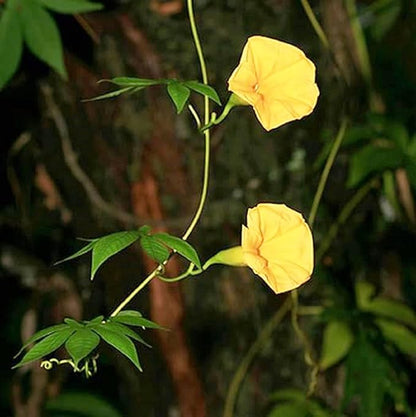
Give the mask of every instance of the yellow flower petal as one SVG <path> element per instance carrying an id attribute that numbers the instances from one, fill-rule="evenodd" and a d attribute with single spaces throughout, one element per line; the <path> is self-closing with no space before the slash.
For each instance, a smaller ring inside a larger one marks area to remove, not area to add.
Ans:
<path id="1" fill-rule="evenodd" d="M 286 292 L 298 287 L 310 278 L 313 270 L 313 243 L 311 231 L 300 213 L 293 210 L 282 204 L 267 204 L 258 204 L 255 208 L 248 210 L 247 219 L 247 227 L 243 226 L 242 231 L 242 247 L 244 259 L 247 265 L 269 285 L 275 293 Z"/>
<path id="2" fill-rule="evenodd" d="M 229 80 L 229 90 L 243 99 L 253 106 L 257 117 L 266 130 L 271 130 L 293 120 L 299 119 L 311 113 L 315 106 L 320 92 L 315 82 L 315 66 L 299 48 L 284 42 L 260 36 L 254 36 L 249 38 L 243 50 L 239 65 L 232 74 Z"/>

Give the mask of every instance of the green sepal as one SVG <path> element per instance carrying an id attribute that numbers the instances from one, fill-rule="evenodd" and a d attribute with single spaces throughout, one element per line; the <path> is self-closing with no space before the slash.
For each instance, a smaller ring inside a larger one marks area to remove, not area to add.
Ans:
<path id="1" fill-rule="evenodd" d="M 202 268 L 204 270 L 208 269 L 211 265 L 216 264 L 220 264 L 239 267 L 242 266 L 246 266 L 244 259 L 242 248 L 241 246 L 237 246 L 228 249 L 222 250 L 206 261 Z"/>

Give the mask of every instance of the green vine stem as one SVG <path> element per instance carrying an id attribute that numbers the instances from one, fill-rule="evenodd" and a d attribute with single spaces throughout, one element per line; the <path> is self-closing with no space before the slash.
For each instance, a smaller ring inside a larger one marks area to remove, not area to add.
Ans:
<path id="1" fill-rule="evenodd" d="M 210 154 L 210 130 L 204 131 L 205 151 L 203 177 L 203 184 L 199 204 L 195 214 L 187 229 L 182 237 L 183 240 L 187 240 L 194 229 L 200 218 L 204 207 L 207 195 L 209 174 Z M 192 0 L 187 0 L 188 13 L 193 40 L 196 48 L 201 70 L 202 80 L 204 84 L 208 84 L 208 79 L 205 61 L 199 37 L 196 26 Z M 160 274 L 164 268 L 164 265 L 159 265 L 121 302 L 111 314 L 111 318 L 116 315 L 153 279 Z M 204 125 L 209 122 L 210 115 L 209 100 L 206 95 L 204 98 Z M 192 107 L 190 110 L 198 124 L 199 118 L 196 112 Z M 184 278 L 180 276 L 169 280 L 172 282 Z M 165 281 L 170 279 L 164 278 Z"/>
<path id="2" fill-rule="evenodd" d="M 234 375 L 228 390 L 225 402 L 223 417 L 233 417 L 235 405 L 236 403 L 240 387 L 254 358 L 261 350 L 265 343 L 269 340 L 275 329 L 281 322 L 290 309 L 292 304 L 290 296 L 284 302 L 263 328 L 255 341 L 247 352 L 243 359 L 240 363 Z"/>
<path id="3" fill-rule="evenodd" d="M 358 16 L 357 11 L 356 4 L 355 0 L 346 0 L 345 3 L 347 11 L 349 16 L 351 28 L 355 39 L 356 46 L 361 68 L 362 74 L 365 80 L 371 88 L 372 82 L 372 73 L 369 55 L 367 45 L 365 38 Z"/>
<path id="4" fill-rule="evenodd" d="M 336 236 L 340 227 L 342 226 L 352 213 L 353 211 L 369 192 L 373 188 L 375 187 L 376 183 L 375 181 L 369 181 L 360 188 L 358 190 L 343 208 L 338 217 L 336 221 L 331 226 L 327 234 L 324 238 L 316 253 L 316 260 L 320 261 L 325 253 L 328 249 Z"/>
<path id="5" fill-rule="evenodd" d="M 347 120 L 344 116 L 340 127 L 334 141 L 329 155 L 324 168 L 322 172 L 318 186 L 312 204 L 308 221 L 311 228 L 312 228 L 316 217 L 317 212 L 322 196 L 328 177 L 336 156 L 340 147 L 346 132 L 347 124 Z"/>
<path id="6" fill-rule="evenodd" d="M 324 46 L 328 49 L 330 47 L 328 39 L 324 32 L 313 11 L 310 5 L 308 0 L 301 0 L 301 3 L 308 18 L 314 30 Z"/>
<path id="7" fill-rule="evenodd" d="M 183 240 L 187 240 L 194 229 L 200 218 L 204 207 L 207 195 L 209 174 L 210 154 L 210 130 L 204 131 L 205 153 L 203 179 L 203 185 L 199 205 L 194 217 L 182 238 Z M 190 23 L 193 38 L 199 61 L 201 70 L 202 80 L 204 84 L 208 84 L 208 78 L 204 56 L 196 25 L 192 0 L 187 0 L 188 15 Z M 205 95 L 204 100 L 204 124 L 208 124 L 210 120 L 209 98 Z"/>
<path id="8" fill-rule="evenodd" d="M 160 265 L 152 271 L 131 293 L 127 296 L 111 314 L 110 317 L 113 317 L 117 315 L 135 296 L 154 278 L 161 272 L 161 267 Z"/>

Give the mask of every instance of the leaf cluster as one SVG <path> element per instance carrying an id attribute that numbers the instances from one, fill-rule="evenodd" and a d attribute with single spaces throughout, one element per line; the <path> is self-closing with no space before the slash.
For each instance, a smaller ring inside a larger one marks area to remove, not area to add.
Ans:
<path id="1" fill-rule="evenodd" d="M 63 346 L 71 359 L 75 371 L 79 371 L 79 365 L 89 359 L 102 341 L 113 347 L 132 362 L 138 369 L 142 370 L 134 340 L 150 348 L 150 346 L 138 333 L 132 330 L 130 326 L 143 328 L 162 329 L 158 324 L 142 317 L 141 313 L 133 310 L 125 310 L 105 320 L 103 316 L 98 316 L 92 320 L 79 322 L 70 318 L 66 318 L 63 323 L 45 328 L 34 334 L 30 339 L 26 341 L 22 348 L 15 357 L 21 355 L 25 349 L 30 348 L 20 361 L 14 368 L 16 368 L 46 357 Z"/>
<path id="2" fill-rule="evenodd" d="M 147 255 L 160 264 L 163 264 L 169 257 L 173 251 L 179 254 L 192 263 L 200 268 L 201 264 L 197 252 L 189 243 L 182 239 L 171 235 L 167 233 L 160 233 L 150 234 L 150 226 L 143 226 L 137 230 L 116 232 L 99 238 L 89 240 L 88 244 L 72 255 L 58 262 L 61 263 L 78 257 L 91 251 L 92 253 L 92 258 L 90 278 L 93 280 L 97 271 L 104 262 L 114 255 L 125 249 L 138 240 L 143 250 Z"/>
<path id="3" fill-rule="evenodd" d="M 118 77 L 108 80 L 102 80 L 99 82 L 108 82 L 122 88 L 113 91 L 84 101 L 94 101 L 116 97 L 126 93 L 134 93 L 151 86 L 162 85 L 166 86 L 167 92 L 174 104 L 178 114 L 182 112 L 190 97 L 191 91 L 195 92 L 208 98 L 221 106 L 221 102 L 219 96 L 213 87 L 196 81 L 181 81 L 174 79 L 160 79 L 156 80 L 150 79 L 145 79 L 130 77 Z"/>
<path id="4" fill-rule="evenodd" d="M 344 396 L 344 408 L 357 397 L 361 398 L 358 405 L 358 417 L 376 417 L 382 415 L 385 397 L 390 397 L 394 401 L 396 409 L 408 413 L 409 407 L 405 398 L 406 381 L 396 367 L 391 353 L 396 351 L 405 355 L 416 356 L 416 313 L 406 305 L 400 302 L 375 295 L 376 291 L 374 286 L 365 281 L 357 281 L 355 288 L 355 294 L 357 310 L 353 314 L 349 311 L 338 308 L 329 308 L 324 311 L 321 317 L 328 322 L 324 330 L 320 366 L 321 370 L 325 370 L 345 359 L 345 364 L 347 373 Z"/>
<path id="5" fill-rule="evenodd" d="M 84 13 L 99 10 L 104 7 L 99 3 L 83 0 L 7 0 L 5 8 L 0 17 L 0 56 L 2 64 L 0 66 L 0 90 L 8 82 L 17 70 L 21 59 L 24 45 L 38 58 L 59 73 L 62 77 L 66 78 L 66 72 L 63 59 L 63 52 L 60 34 L 54 19 L 50 12 L 69 14 Z"/>

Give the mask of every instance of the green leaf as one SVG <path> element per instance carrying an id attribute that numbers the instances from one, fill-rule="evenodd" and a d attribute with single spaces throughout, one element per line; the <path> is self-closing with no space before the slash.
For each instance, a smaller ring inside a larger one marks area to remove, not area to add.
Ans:
<path id="1" fill-rule="evenodd" d="M 178 114 L 182 112 L 185 105 L 189 98 L 190 94 L 190 89 L 185 86 L 181 83 L 176 81 L 171 81 L 167 86 L 167 90 L 169 95 L 174 103 Z"/>
<path id="2" fill-rule="evenodd" d="M 300 402 L 304 401 L 306 397 L 304 392 L 298 389 L 295 389 L 289 388 L 287 389 L 282 389 L 275 392 L 271 394 L 271 400 L 276 401 L 280 401 L 284 400 L 289 401 Z"/>
<path id="3" fill-rule="evenodd" d="M 0 71 L 0 90 L 8 82 L 17 70 L 21 58 L 23 47 L 23 38 L 16 8 L 8 5 L 2 14 L 0 20 L 0 56 L 1 60 Z"/>
<path id="4" fill-rule="evenodd" d="M 122 414 L 120 413 L 111 405 L 105 400 L 95 395 L 84 392 L 70 392 L 61 394 L 57 397 L 50 399 L 46 402 L 45 408 L 48 413 L 48 416 L 55 417 L 61 417 L 65 413 L 82 417 L 122 417 Z"/>
<path id="5" fill-rule="evenodd" d="M 151 349 L 151 345 L 146 342 L 143 338 L 134 331 L 128 327 L 121 323 L 120 323 L 109 321 L 102 325 L 108 328 L 108 329 L 117 333 L 120 333 L 143 344 Z"/>
<path id="6" fill-rule="evenodd" d="M 371 33 L 374 38 L 379 41 L 386 35 L 393 26 L 395 22 L 400 14 L 401 8 L 401 1 L 393 0 L 381 0 L 373 2 L 369 7 L 375 12 L 372 23 L 369 27 Z M 381 6 L 371 7 L 374 5 L 379 5 Z"/>
<path id="7" fill-rule="evenodd" d="M 381 147 L 370 144 L 366 146 L 352 156 L 347 184 L 349 187 L 353 187 L 369 177 L 387 170 L 400 168 L 404 165 L 405 157 L 402 151 L 396 147 Z"/>
<path id="8" fill-rule="evenodd" d="M 392 319 L 396 320 L 403 323 L 416 330 L 416 314 L 411 308 L 406 305 L 402 303 L 397 301 L 379 297 L 376 297 L 369 301 L 367 305 L 363 309 L 364 311 L 369 312 Z"/>
<path id="9" fill-rule="evenodd" d="M 99 3 L 82 0 L 37 0 L 45 7 L 57 13 L 70 14 L 86 13 L 103 9 L 103 5 Z"/>
<path id="10" fill-rule="evenodd" d="M 346 356 L 352 346 L 354 338 L 351 330 L 346 323 L 339 321 L 330 321 L 324 330 L 323 339 L 323 343 L 320 364 L 320 368 L 324 370 L 334 365 Z"/>
<path id="11" fill-rule="evenodd" d="M 123 334 L 112 331 L 108 329 L 104 326 L 100 326 L 92 329 L 97 333 L 104 341 L 115 348 L 121 353 L 129 359 L 141 372 L 142 370 L 137 353 L 136 348 L 133 343 L 128 337 Z"/>
<path id="12" fill-rule="evenodd" d="M 42 340 L 29 350 L 19 363 L 13 367 L 13 369 L 19 367 L 23 365 L 37 360 L 43 357 L 48 355 L 57 349 L 64 344 L 67 339 L 75 332 L 75 329 L 67 327 L 68 328 L 60 330 L 49 335 Z"/>
<path id="13" fill-rule="evenodd" d="M 274 407 L 268 415 L 268 417 L 308 417 L 308 410 L 304 404 L 292 402 L 288 402 L 284 403 L 278 405 Z"/>
<path id="14" fill-rule="evenodd" d="M 98 345 L 100 341 L 100 337 L 90 329 L 82 328 L 84 329 L 79 329 L 72 335 L 68 339 L 65 344 L 65 348 L 73 360 L 76 366 L 78 366 L 79 361 L 83 359 L 89 355 Z"/>
<path id="15" fill-rule="evenodd" d="M 83 255 L 84 254 L 89 252 L 93 247 L 97 239 L 95 239 L 89 243 L 78 251 L 72 255 L 54 263 L 54 265 L 56 265 L 60 264 L 69 260 L 71 260 Z"/>
<path id="16" fill-rule="evenodd" d="M 374 286 L 370 283 L 366 281 L 357 281 L 355 284 L 355 293 L 357 306 L 361 309 L 365 309 L 369 304 L 371 302 L 371 298 L 375 295 L 376 290 Z"/>
<path id="17" fill-rule="evenodd" d="M 69 318 L 65 318 L 64 321 L 67 324 L 71 327 L 77 329 L 83 329 L 85 327 L 84 324 L 80 323 L 77 321 L 73 319 Z"/>
<path id="18" fill-rule="evenodd" d="M 129 325 L 135 325 L 136 320 L 141 318 L 143 317 L 141 313 L 137 311 L 133 310 L 124 310 L 119 312 L 116 316 L 112 317 L 110 317 L 110 320 L 115 321 Z"/>
<path id="19" fill-rule="evenodd" d="M 103 82 L 109 82 L 115 84 L 119 86 L 134 87 L 140 87 L 144 88 L 147 87 L 166 83 L 166 80 L 144 79 L 137 78 L 131 77 L 117 77 L 112 79 L 106 80 L 101 80 L 100 83 Z"/>
<path id="20" fill-rule="evenodd" d="M 346 371 L 345 390 L 343 404 L 344 408 L 351 402 L 358 404 L 358 412 L 352 415 L 359 417 L 379 417 L 383 415 L 384 403 L 386 395 L 393 395 L 393 390 L 402 387 L 399 382 L 397 375 L 394 369 L 390 364 L 386 356 L 380 353 L 373 342 L 368 339 L 368 334 L 361 330 L 356 336 L 356 340 L 349 353 L 346 363 Z"/>
<path id="21" fill-rule="evenodd" d="M 142 236 L 143 235 L 149 235 L 150 231 L 151 231 L 151 227 L 147 225 L 144 225 L 139 228 L 139 231 Z"/>
<path id="22" fill-rule="evenodd" d="M 219 97 L 217 93 L 214 88 L 208 85 L 195 81 L 187 81 L 183 83 L 185 86 L 198 93 L 208 97 L 209 98 L 219 105 L 221 105 L 221 102 Z"/>
<path id="23" fill-rule="evenodd" d="M 165 246 L 152 236 L 141 236 L 140 243 L 142 248 L 148 256 L 156 261 L 161 264 L 168 259 L 170 252 Z"/>
<path id="24" fill-rule="evenodd" d="M 165 329 L 156 323 L 149 320 L 143 318 L 139 312 L 131 310 L 126 311 L 122 311 L 115 316 L 111 317 L 111 321 L 125 324 L 133 326 L 138 326 L 148 328 L 161 329 Z"/>
<path id="25" fill-rule="evenodd" d="M 138 231 L 124 231 L 122 232 L 118 232 L 99 238 L 93 245 L 92 255 L 91 276 L 92 281 L 99 267 L 107 260 L 112 256 L 126 248 L 139 239 L 140 235 Z"/>
<path id="26" fill-rule="evenodd" d="M 63 53 L 60 35 L 55 22 L 51 15 L 42 8 L 41 5 L 33 1 L 21 2 L 20 12 L 19 16 L 23 30 L 24 39 L 30 51 L 41 60 L 57 71 L 60 75 L 66 79 L 66 72 L 63 59 Z"/>
<path id="27" fill-rule="evenodd" d="M 19 356 L 24 350 L 27 347 L 31 344 L 51 334 L 68 328 L 68 324 L 57 324 L 59 325 L 54 325 L 41 330 L 37 332 L 33 335 L 27 340 L 19 351 L 14 357 L 15 358 Z"/>
<path id="28" fill-rule="evenodd" d="M 89 102 L 101 100 L 116 97 L 124 93 L 133 92 L 136 90 L 134 87 L 127 87 L 107 93 L 88 99 L 86 99 L 80 100 L 83 102 Z"/>
<path id="29" fill-rule="evenodd" d="M 283 401 L 287 404 L 297 404 L 303 409 L 307 410 L 307 417 L 334 417 L 330 411 L 326 409 L 317 401 L 312 400 L 307 398 L 305 392 L 298 389 L 292 389 L 287 389 L 279 390 L 273 393 L 271 397 L 272 401 Z"/>
<path id="30" fill-rule="evenodd" d="M 89 321 L 84 321 L 84 323 L 86 326 L 87 327 L 92 327 L 101 324 L 104 319 L 104 316 L 102 315 L 100 315 Z"/>
<path id="31" fill-rule="evenodd" d="M 151 235 L 156 239 L 160 241 L 170 248 L 174 250 L 188 260 L 194 264 L 199 268 L 201 268 L 201 264 L 197 253 L 195 249 L 186 241 L 180 238 L 170 235 L 166 233 L 158 233 Z"/>
<path id="32" fill-rule="evenodd" d="M 402 353 L 413 356 L 416 355 L 416 334 L 411 331 L 403 325 L 393 321 L 384 319 L 377 319 L 375 321 L 378 326 L 386 339 L 390 340 Z"/>

